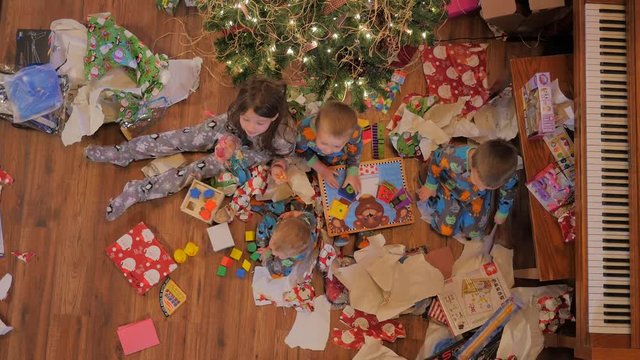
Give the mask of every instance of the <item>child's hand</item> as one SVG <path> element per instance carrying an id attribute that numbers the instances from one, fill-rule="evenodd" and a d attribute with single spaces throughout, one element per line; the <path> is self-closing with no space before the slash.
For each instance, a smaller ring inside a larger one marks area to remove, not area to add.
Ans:
<path id="1" fill-rule="evenodd" d="M 338 173 L 338 171 L 318 162 L 315 169 L 318 174 L 322 176 L 329 185 L 334 188 L 338 188 L 339 184 L 337 179 Z"/>
<path id="2" fill-rule="evenodd" d="M 271 175 L 277 185 L 282 184 L 287 182 L 288 178 L 286 174 L 286 170 L 279 164 L 275 164 L 277 165 L 272 165 L 271 170 Z"/>
<path id="3" fill-rule="evenodd" d="M 422 186 L 417 190 L 417 194 L 420 201 L 423 201 L 435 196 L 436 195 L 436 191 L 435 189 L 431 189 L 425 186 Z"/>
<path id="4" fill-rule="evenodd" d="M 361 183 L 360 176 L 358 175 L 350 175 L 346 177 L 344 182 L 342 186 L 343 188 L 348 186 L 350 184 L 353 188 L 355 190 L 356 194 L 359 194 L 361 190 Z"/>
<path id="5" fill-rule="evenodd" d="M 494 217 L 494 223 L 498 225 L 503 224 L 506 220 L 506 216 L 503 216 L 498 213 L 496 213 Z"/>

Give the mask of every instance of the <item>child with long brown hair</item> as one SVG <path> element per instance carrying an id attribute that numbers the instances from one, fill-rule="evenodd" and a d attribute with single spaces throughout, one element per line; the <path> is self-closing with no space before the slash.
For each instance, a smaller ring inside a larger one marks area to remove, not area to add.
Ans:
<path id="1" fill-rule="evenodd" d="M 240 148 L 248 167 L 269 162 L 275 158 L 281 158 L 292 153 L 295 147 L 295 130 L 291 123 L 290 116 L 286 100 L 286 84 L 268 79 L 253 79 L 242 85 L 236 98 L 225 113 L 208 119 L 202 124 L 177 130 L 138 137 L 118 145 L 108 146 L 90 146 L 85 149 L 85 154 L 91 161 L 108 162 L 121 166 L 126 166 L 133 161 L 170 155 L 182 152 L 204 152 L 213 150 L 218 140 L 231 136 L 239 138 Z M 107 220 L 113 220 L 135 203 L 165 197 L 179 191 L 190 184 L 193 179 L 205 179 L 214 177 L 225 170 L 224 163 L 212 153 L 202 159 L 180 168 L 171 170 L 162 174 L 140 180 L 129 181 L 120 195 L 110 201 L 106 214 Z"/>

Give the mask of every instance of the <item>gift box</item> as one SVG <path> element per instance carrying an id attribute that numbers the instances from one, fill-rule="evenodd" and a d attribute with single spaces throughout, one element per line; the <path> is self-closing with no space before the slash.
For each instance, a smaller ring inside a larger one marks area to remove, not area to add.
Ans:
<path id="1" fill-rule="evenodd" d="M 478 0 L 452 0 L 446 7 L 447 12 L 449 18 L 453 18 L 459 16 L 468 14 L 473 12 L 479 9 L 480 5 Z"/>
<path id="2" fill-rule="evenodd" d="M 522 92 L 523 96 L 525 125 L 526 132 L 529 139 L 536 139 L 541 138 L 546 134 L 554 132 L 556 128 L 552 89 L 550 77 L 550 73 L 547 72 L 543 73 L 536 73 L 525 85 Z"/>
<path id="3" fill-rule="evenodd" d="M 143 295 L 150 290 L 150 288 L 159 283 L 178 267 L 177 265 L 159 242 L 151 230 L 150 231 L 142 221 L 132 229 L 106 248 L 106 253 L 116 266 L 123 274 L 131 286 L 135 288 L 138 294 Z"/>

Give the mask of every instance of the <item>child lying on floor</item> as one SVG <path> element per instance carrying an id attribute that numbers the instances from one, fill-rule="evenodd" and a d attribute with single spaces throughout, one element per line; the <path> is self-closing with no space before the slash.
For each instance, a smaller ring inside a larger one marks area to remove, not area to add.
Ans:
<path id="1" fill-rule="evenodd" d="M 286 98 L 286 84 L 266 79 L 252 79 L 242 86 L 236 98 L 225 113 L 206 120 L 203 124 L 178 130 L 138 137 L 116 146 L 88 146 L 84 153 L 91 161 L 108 162 L 121 166 L 126 166 L 133 161 L 170 155 L 177 153 L 199 151 L 203 152 L 212 150 L 220 138 L 230 135 L 239 138 L 241 151 L 247 168 L 259 164 L 264 164 L 275 158 L 287 156 L 294 151 L 295 131 L 291 123 Z M 224 164 L 212 152 L 202 159 L 180 168 L 171 170 L 156 176 L 128 182 L 120 195 L 111 200 L 107 208 L 106 218 L 110 221 L 120 216 L 129 207 L 139 202 L 165 197 L 179 191 L 190 184 L 193 179 L 205 179 L 214 177 L 225 170 Z"/>
<path id="2" fill-rule="evenodd" d="M 329 185 L 336 188 L 340 186 L 345 187 L 350 184 L 359 194 L 361 186 L 359 174 L 359 166 L 362 149 L 362 141 L 361 129 L 358 125 L 356 112 L 348 105 L 338 102 L 331 101 L 324 104 L 318 113 L 305 118 L 298 125 L 298 131 L 296 143 L 296 153 L 300 155 L 306 160 L 308 165 L 326 180 Z M 338 184 L 336 177 L 336 172 L 329 167 L 335 165 L 347 165 L 347 175 L 343 184 Z M 282 179 L 282 174 L 286 172 L 286 167 L 279 171 L 274 173 L 274 177 Z M 284 167 L 284 164 L 278 164 L 275 168 L 279 166 Z"/>
<path id="3" fill-rule="evenodd" d="M 506 141 L 499 139 L 487 141 L 477 147 L 466 145 L 446 145 L 437 149 L 432 155 L 427 172 L 427 180 L 418 191 L 419 200 L 428 200 L 427 205 L 433 212 L 431 223 L 433 229 L 443 235 L 476 239 L 484 236 L 489 218 L 494 190 L 498 191 L 499 201 L 494 220 L 496 224 L 503 224 L 512 206 L 518 182 L 516 171 L 518 160 L 517 149 Z"/>
<path id="4" fill-rule="evenodd" d="M 263 265 L 268 269 L 270 274 L 274 277 L 288 276 L 297 264 L 303 264 L 308 263 L 315 247 L 317 238 L 316 225 L 316 220 L 312 213 L 305 211 L 289 211 L 280 215 L 271 235 L 267 248 L 263 253 Z"/>

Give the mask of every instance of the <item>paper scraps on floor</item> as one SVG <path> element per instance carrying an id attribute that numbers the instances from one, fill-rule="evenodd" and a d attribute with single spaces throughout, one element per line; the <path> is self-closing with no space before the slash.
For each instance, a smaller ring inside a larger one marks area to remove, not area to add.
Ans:
<path id="1" fill-rule="evenodd" d="M 330 315 L 331 306 L 325 296 L 322 295 L 315 298 L 313 304 L 314 312 L 306 312 L 300 311 L 296 312 L 296 319 L 289 333 L 285 339 L 285 343 L 291 348 L 299 347 L 305 349 L 317 351 L 321 351 L 325 349 L 329 335 Z"/>
<path id="2" fill-rule="evenodd" d="M 351 306 L 366 313 L 375 314 L 380 322 L 394 317 L 412 306 L 420 300 L 436 295 L 442 290 L 444 282 L 443 276 L 438 269 L 427 263 L 422 255 L 409 256 L 402 263 L 398 261 L 404 254 L 405 250 L 404 245 L 391 245 L 385 246 L 385 239 L 381 234 L 369 237 L 370 245 L 354 254 L 357 264 L 337 269 L 334 275 L 349 289 Z"/>
<path id="3" fill-rule="evenodd" d="M 129 355 L 160 344 L 156 330 L 152 319 L 148 319 L 138 322 L 129 324 L 118 327 L 117 334 L 123 349 L 125 355 Z"/>
<path id="4" fill-rule="evenodd" d="M 364 346 L 360 350 L 352 360 L 406 360 L 406 358 L 400 356 L 388 348 L 384 346 L 381 341 L 375 340 L 370 338 L 366 338 Z"/>
<path id="5" fill-rule="evenodd" d="M 12 330 L 13 330 L 13 327 L 6 325 L 0 318 L 0 336 L 4 335 L 8 333 Z"/>
<path id="6" fill-rule="evenodd" d="M 0 301 L 5 300 L 7 296 L 12 283 L 12 275 L 8 273 L 7 272 L 0 280 Z"/>
<path id="7" fill-rule="evenodd" d="M 340 316 L 340 321 L 351 328 L 344 330 L 335 327 L 331 332 L 332 342 L 341 347 L 349 349 L 360 349 L 365 343 L 365 338 L 371 338 L 379 341 L 382 340 L 389 342 L 394 342 L 399 338 L 406 338 L 406 331 L 403 324 L 396 319 L 392 319 L 379 322 L 375 315 L 365 313 L 355 309 L 350 306 L 346 306 Z"/>

